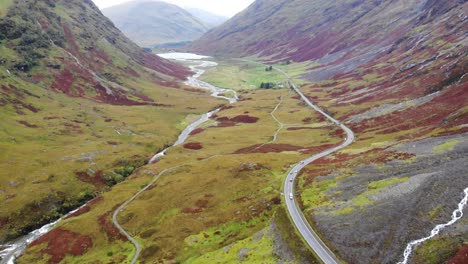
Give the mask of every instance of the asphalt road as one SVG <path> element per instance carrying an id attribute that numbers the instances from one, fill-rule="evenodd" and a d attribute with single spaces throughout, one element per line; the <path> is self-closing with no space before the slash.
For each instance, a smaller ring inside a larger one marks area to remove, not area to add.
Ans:
<path id="1" fill-rule="evenodd" d="M 300 96 L 305 103 L 316 111 L 320 113 L 336 125 L 341 127 L 346 133 L 346 137 L 341 145 L 322 152 L 312 156 L 296 164 L 287 176 L 284 186 L 285 201 L 288 212 L 293 222 L 297 229 L 308 244 L 320 259 L 323 263 L 330 264 L 340 263 L 335 254 L 326 246 L 307 221 L 303 213 L 296 202 L 295 196 L 294 183 L 297 176 L 301 170 L 309 164 L 317 160 L 346 147 L 354 141 L 355 137 L 354 132 L 340 122 L 329 115 L 317 106 L 312 103 L 297 87 L 291 80 L 288 74 L 281 69 L 275 68 L 278 71 L 285 75 L 288 79 L 289 84 L 294 91 Z"/>

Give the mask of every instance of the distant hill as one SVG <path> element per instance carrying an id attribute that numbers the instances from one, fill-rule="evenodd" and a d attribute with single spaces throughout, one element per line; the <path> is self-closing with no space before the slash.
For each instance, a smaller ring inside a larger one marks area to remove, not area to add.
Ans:
<path id="1" fill-rule="evenodd" d="M 102 10 L 103 14 L 113 21 L 116 26 L 125 34 L 139 45 L 143 47 L 152 47 L 159 44 L 182 42 L 195 40 L 207 32 L 209 27 L 202 22 L 190 13 L 176 5 L 164 2 L 154 1 L 135 1 L 107 8 Z"/>
<path id="2" fill-rule="evenodd" d="M 228 20 L 230 18 L 211 13 L 207 11 L 196 8 L 189 8 L 191 7 L 185 9 L 201 21 L 210 28 L 213 28 L 218 26 L 222 24 Z"/>

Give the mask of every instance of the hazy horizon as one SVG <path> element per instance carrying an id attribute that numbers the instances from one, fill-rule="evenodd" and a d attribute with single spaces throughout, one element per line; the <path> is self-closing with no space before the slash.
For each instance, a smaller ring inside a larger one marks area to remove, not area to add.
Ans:
<path id="1" fill-rule="evenodd" d="M 217 15 L 228 17 L 232 17 L 236 14 L 240 12 L 250 5 L 255 0 L 243 0 L 231 1 L 227 2 L 216 0 L 162 0 L 160 1 L 169 2 L 178 5 L 184 8 L 196 8 L 210 12 Z M 136 0 L 93 0 L 94 2 L 101 10 L 105 8 L 121 4 L 123 3 L 135 1 Z"/>

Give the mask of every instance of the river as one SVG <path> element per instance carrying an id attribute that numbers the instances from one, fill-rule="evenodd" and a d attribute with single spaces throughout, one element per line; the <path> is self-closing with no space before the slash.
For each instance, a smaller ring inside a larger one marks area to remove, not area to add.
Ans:
<path id="1" fill-rule="evenodd" d="M 198 79 L 205 71 L 209 67 L 213 67 L 217 66 L 217 63 L 202 59 L 206 59 L 210 57 L 188 53 L 167 53 L 158 55 L 166 59 L 175 60 L 187 65 L 195 74 L 189 78 L 184 84 L 198 88 L 210 90 L 213 97 L 224 99 L 230 102 L 231 104 L 237 102 L 238 98 L 237 93 L 232 90 L 220 88 L 199 80 Z M 20 256 L 24 252 L 28 245 L 52 229 L 64 219 L 86 205 L 86 203 L 79 208 L 68 213 L 56 221 L 43 226 L 16 240 L 4 245 L 0 245 L 0 264 L 14 264 L 16 257 Z M 154 155 L 150 161 L 151 164 L 163 156 L 164 156 L 168 149 L 174 146 L 184 143 L 189 136 L 191 132 L 204 122 L 208 121 L 211 116 L 221 109 L 216 109 L 216 110 L 203 114 L 200 118 L 193 122 L 184 129 L 179 136 L 177 141 L 173 145 Z"/>

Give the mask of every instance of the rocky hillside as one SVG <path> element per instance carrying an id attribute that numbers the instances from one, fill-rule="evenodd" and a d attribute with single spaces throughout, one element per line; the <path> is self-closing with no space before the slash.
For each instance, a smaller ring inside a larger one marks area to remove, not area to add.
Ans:
<path id="1" fill-rule="evenodd" d="M 208 95 L 186 91 L 179 82 L 191 73 L 188 69 L 146 52 L 128 39 L 104 17 L 92 1 L 45 1 L 0 1 L 0 117 L 2 124 L 0 131 L 0 198 L 2 205 L 0 212 L 0 242 L 14 238 L 48 222 L 122 180 L 138 167 L 144 164 L 147 157 L 175 139 L 178 133 L 177 125 L 187 114 L 204 112 L 217 104 Z M 206 101 L 206 106 L 187 109 L 185 105 L 189 99 Z"/>
<path id="2" fill-rule="evenodd" d="M 114 23 L 123 33 L 142 47 L 152 47 L 159 44 L 183 42 L 195 40 L 208 31 L 208 27 L 197 18 L 187 11 L 175 5 L 169 3 L 156 1 L 135 1 L 103 9 L 102 11 L 107 17 L 111 19 Z"/>

